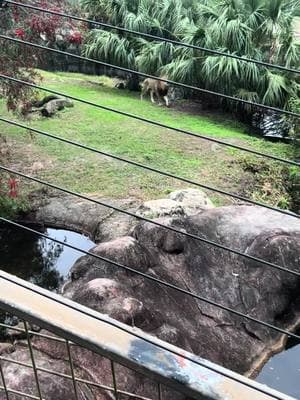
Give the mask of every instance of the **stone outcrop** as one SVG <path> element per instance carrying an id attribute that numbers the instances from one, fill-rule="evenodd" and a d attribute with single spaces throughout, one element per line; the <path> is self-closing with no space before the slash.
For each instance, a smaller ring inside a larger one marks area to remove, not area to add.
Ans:
<path id="1" fill-rule="evenodd" d="M 155 200 L 148 201 L 142 204 L 137 211 L 137 214 L 147 218 L 151 219 L 169 216 L 183 216 L 185 215 L 183 207 L 175 201 L 170 199 L 161 199 Z"/>
<path id="2" fill-rule="evenodd" d="M 32 212 L 26 216 L 26 220 L 35 224 L 43 221 L 44 226 L 70 230 L 88 235 L 94 242 L 101 242 L 127 235 L 134 225 L 138 222 L 136 218 L 120 213 L 102 205 L 90 202 L 86 200 L 77 198 L 73 196 L 61 196 L 51 198 L 42 206 L 33 198 L 34 206 Z M 93 199 L 133 213 L 139 205 L 135 199 L 116 200 L 103 198 L 96 196 L 89 196 Z"/>
<path id="3" fill-rule="evenodd" d="M 194 215 L 207 209 L 214 208 L 214 205 L 205 193 L 199 190 L 195 189 L 187 189 L 185 190 L 180 190 L 170 193 L 169 198 L 167 199 L 161 199 L 148 201 L 142 204 L 137 210 L 137 214 L 151 219 L 155 218 L 181 216 L 187 216 Z"/>
<path id="4" fill-rule="evenodd" d="M 89 236 L 94 242 L 102 242 L 115 239 L 115 238 L 128 235 L 131 230 L 139 221 L 138 219 L 101 205 L 82 199 L 75 198 L 74 196 L 64 195 L 51 198 L 42 207 L 40 203 L 40 196 L 37 196 L 37 202 L 33 197 L 32 201 L 35 205 L 30 215 L 26 215 L 26 220 L 35 223 L 42 221 L 44 226 L 52 227 L 70 230 L 82 233 Z M 210 208 L 214 207 L 213 203 L 203 191 L 194 189 L 177 190 L 169 194 L 169 198 L 147 201 L 142 204 L 137 200 L 132 198 L 120 200 L 112 199 L 108 199 L 91 195 L 90 197 L 97 201 L 128 212 L 150 219 L 162 217 L 187 216 L 196 214 Z"/>
<path id="5" fill-rule="evenodd" d="M 90 257 L 83 257 L 71 268 L 71 281 L 64 286 L 64 295 L 128 324 L 132 324 L 174 344 L 241 373 L 249 373 L 262 357 L 267 357 L 283 338 L 278 333 L 172 289 L 158 285 L 141 277 Z M 95 254 L 108 258 L 197 294 L 213 301 L 281 327 L 288 328 L 298 321 L 297 299 L 299 288 L 299 277 L 292 275 L 185 236 L 148 223 L 139 223 L 130 236 L 100 244 L 92 250 Z M 160 222 L 273 263 L 300 272 L 300 225 L 297 219 L 252 206 L 234 206 L 211 209 L 194 216 L 175 219 L 161 219 Z"/>
<path id="6" fill-rule="evenodd" d="M 169 198 L 174 201 L 180 204 L 184 209 L 185 215 L 189 216 L 197 214 L 202 211 L 209 209 L 214 208 L 214 205 L 205 192 L 197 189 L 187 189 L 183 190 L 180 190 L 170 193 Z"/>
<path id="7" fill-rule="evenodd" d="M 285 338 L 282 334 L 178 291 L 89 256 L 79 258 L 71 270 L 70 279 L 63 287 L 62 294 L 67 297 L 127 324 L 136 327 L 205 358 L 246 375 L 254 375 L 256 371 L 272 353 L 283 347 Z M 146 222 L 139 222 L 124 236 L 100 244 L 92 249 L 93 253 L 125 265 L 205 298 L 284 329 L 292 329 L 300 325 L 299 292 L 300 281 L 298 277 L 200 241 Z M 195 215 L 158 219 L 163 223 L 177 229 L 223 245 L 300 273 L 300 225 L 297 219 L 259 207 L 240 205 L 220 208 L 210 208 Z M 107 384 L 111 379 L 109 366 L 105 360 L 81 349 L 74 349 L 73 353 L 77 376 Z M 44 339 L 34 339 L 33 344 L 43 364 L 58 366 L 65 372 L 65 349 Z M 116 373 L 123 389 L 151 397 L 151 391 L 155 390 L 153 384 L 120 367 Z M 48 377 L 54 395 L 48 394 L 49 399 L 57 400 L 74 397 L 66 395 L 70 387 Z M 14 357 L 19 360 L 26 356 L 20 343 L 15 345 Z M 112 396 L 104 392 L 91 391 L 88 398 L 101 399 Z M 16 371 L 10 373 L 9 386 L 14 387 Z M 82 387 L 81 399 L 87 396 L 87 387 Z M 174 393 L 164 394 L 166 399 L 175 399 Z M 172 195 L 177 201 L 182 202 L 180 195 Z M 10 372 L 8 364 L 4 364 L 5 373 Z M 27 382 L 29 378 L 22 374 L 20 379 Z M 62 213 L 58 208 L 57 217 Z M 213 205 L 207 202 L 208 208 Z"/>

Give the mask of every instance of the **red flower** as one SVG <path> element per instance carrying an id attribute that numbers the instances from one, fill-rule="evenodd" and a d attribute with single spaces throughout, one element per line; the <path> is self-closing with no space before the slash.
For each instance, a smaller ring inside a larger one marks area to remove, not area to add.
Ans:
<path id="1" fill-rule="evenodd" d="M 9 187 L 9 191 L 8 196 L 12 198 L 16 198 L 18 194 L 17 191 L 17 182 L 15 178 L 9 178 L 8 183 Z"/>
<path id="2" fill-rule="evenodd" d="M 73 32 L 73 33 L 69 35 L 68 39 L 70 43 L 78 44 L 82 44 L 83 38 L 82 39 L 82 34 L 79 32 Z"/>
<path id="3" fill-rule="evenodd" d="M 15 35 L 19 38 L 23 40 L 25 37 L 25 32 L 23 28 L 17 28 L 15 31 Z"/>

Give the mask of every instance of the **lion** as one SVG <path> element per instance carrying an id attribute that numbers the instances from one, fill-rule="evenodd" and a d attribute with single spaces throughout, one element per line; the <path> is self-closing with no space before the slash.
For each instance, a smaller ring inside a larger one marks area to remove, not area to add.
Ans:
<path id="1" fill-rule="evenodd" d="M 142 91 L 141 92 L 141 100 L 143 100 L 144 96 L 150 93 L 151 103 L 155 104 L 154 94 L 157 98 L 159 103 L 159 105 L 163 105 L 162 100 L 163 99 L 167 107 L 169 107 L 170 102 L 168 97 L 169 87 L 168 83 L 162 81 L 158 78 L 159 79 L 146 78 L 141 84 Z M 162 79 L 167 79 L 165 76 L 160 78 Z"/>

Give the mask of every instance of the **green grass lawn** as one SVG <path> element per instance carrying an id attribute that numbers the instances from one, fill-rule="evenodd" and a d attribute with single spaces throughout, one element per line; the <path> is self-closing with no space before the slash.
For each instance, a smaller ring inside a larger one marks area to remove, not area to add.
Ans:
<path id="1" fill-rule="evenodd" d="M 240 181 L 244 183 L 243 170 L 239 162 L 244 153 L 159 127 L 158 127 L 94 107 L 75 102 L 75 107 L 66 109 L 51 119 L 36 117 L 26 123 L 33 127 L 91 146 L 103 151 L 139 162 L 205 184 L 240 193 L 243 192 Z M 30 133 L 26 131 L 0 122 L 0 133 L 5 134 L 10 140 L 14 155 L 11 163 L 14 167 L 82 193 L 99 193 L 106 197 L 122 198 L 131 197 L 147 199 L 160 197 L 175 189 L 189 186 L 179 181 L 161 176 L 97 154 Z M 90 77 L 78 74 L 43 72 L 43 86 L 102 105 L 164 123 L 176 128 L 181 128 L 200 134 L 222 139 L 284 157 L 291 157 L 291 147 L 281 143 L 274 144 L 248 135 L 245 126 L 223 115 L 197 115 L 154 105 L 147 101 L 141 102 L 138 94 L 115 89 L 111 80 L 104 77 Z M 3 99 L 0 103 L 0 114 L 11 119 L 17 118 L 7 112 Z M 212 195 L 213 199 L 219 203 L 225 203 L 219 196 Z"/>

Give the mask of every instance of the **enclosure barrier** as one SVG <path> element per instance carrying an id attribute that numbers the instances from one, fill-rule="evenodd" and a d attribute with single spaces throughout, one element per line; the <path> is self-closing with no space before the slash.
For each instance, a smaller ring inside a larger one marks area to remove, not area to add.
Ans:
<path id="1" fill-rule="evenodd" d="M 0 272 L 0 308 L 2 312 L 15 316 L 23 321 L 24 327 L 12 326 L 5 321 L 0 324 L 2 330 L 17 331 L 26 338 L 31 364 L 13 358 L 10 354 L 0 354 L 0 398 L 27 398 L 41 400 L 47 399 L 40 377 L 41 373 L 51 374 L 68 380 L 72 383 L 73 393 L 69 398 L 82 399 L 78 385 L 84 385 L 102 391 L 103 395 L 110 393 L 115 399 L 128 398 L 151 400 L 142 394 L 133 393 L 118 388 L 118 375 L 115 368 L 121 365 L 151 380 L 157 389 L 150 399 L 163 399 L 169 389 L 175 391 L 184 398 L 204 400 L 268 400 L 273 399 L 292 400 L 292 398 L 241 376 L 149 335 L 136 328 L 128 326 L 74 302 L 40 288 L 4 272 Z M 110 360 L 111 387 L 100 382 L 90 381 L 77 376 L 72 357 L 72 352 L 78 346 Z M 38 337 L 46 341 L 56 341 L 65 346 L 70 372 L 66 374 L 39 366 L 39 363 L 35 356 L 35 347 L 34 342 Z M 31 369 L 37 393 L 27 393 L 9 386 L 6 375 L 6 367 L 11 364 L 18 365 L 23 368 Z M 36 326 L 48 331 L 39 330 Z"/>

